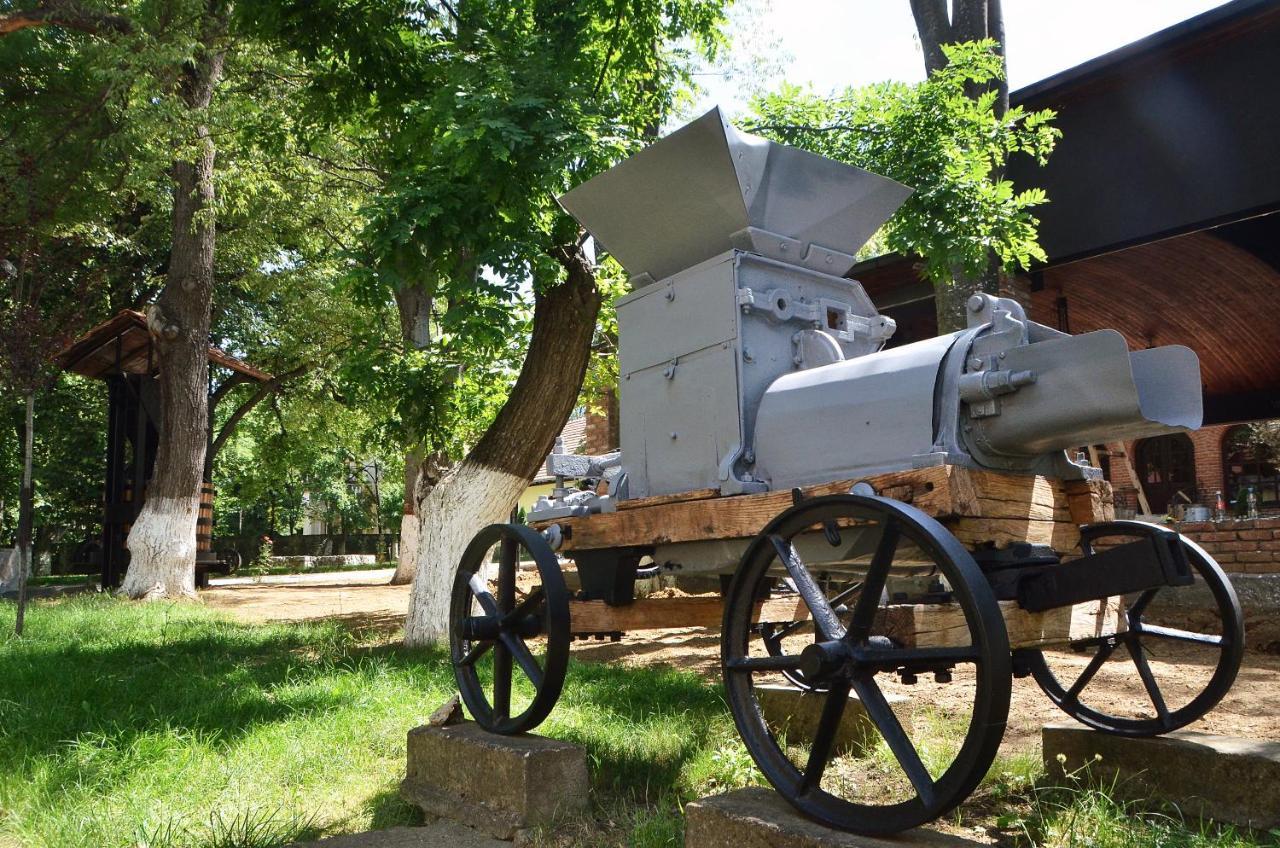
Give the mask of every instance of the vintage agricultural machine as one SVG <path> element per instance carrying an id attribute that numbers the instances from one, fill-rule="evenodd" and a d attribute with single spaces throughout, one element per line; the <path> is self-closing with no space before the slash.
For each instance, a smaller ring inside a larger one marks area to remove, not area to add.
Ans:
<path id="1" fill-rule="evenodd" d="M 1132 352 L 1114 330 L 1070 336 L 1030 321 L 1015 301 L 975 294 L 965 331 L 882 350 L 896 328 L 847 274 L 855 252 L 910 194 L 909 188 L 871 173 L 735 131 L 715 110 L 561 197 L 561 203 L 629 272 L 633 290 L 618 301 L 621 452 L 595 458 L 552 453 L 548 467 L 562 482 L 521 524 L 489 525 L 474 538 L 458 567 L 452 599 L 451 650 L 461 694 L 475 720 L 494 733 L 523 733 L 546 719 L 561 691 L 573 639 L 672 628 L 720 627 L 723 680 L 738 732 L 765 778 L 802 813 L 833 827 L 870 834 L 900 831 L 938 817 L 963 801 L 989 769 L 1004 732 L 1014 676 L 1031 676 L 1062 711 L 1103 732 L 1139 736 L 1164 733 L 1199 719 L 1221 699 L 1235 678 L 1244 648 L 1239 601 L 1219 566 L 1195 544 L 1158 525 L 1114 520 L 1109 488 L 1098 471 L 1066 453 L 1081 446 L 1193 429 L 1202 423 L 1199 365 L 1194 352 L 1178 345 Z M 671 573 L 722 577 L 722 592 L 638 599 L 637 579 Z M 1194 669 L 1200 677 L 1161 689 L 1159 668 Z M 579 589 L 569 593 L 559 556 L 574 561 Z"/>

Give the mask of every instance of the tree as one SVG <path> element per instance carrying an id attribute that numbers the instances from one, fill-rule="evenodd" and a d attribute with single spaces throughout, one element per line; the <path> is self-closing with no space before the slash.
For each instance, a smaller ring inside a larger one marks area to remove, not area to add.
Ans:
<path id="1" fill-rule="evenodd" d="M 990 107 L 997 119 L 1002 119 L 1009 108 L 1004 24 L 1001 0 L 952 0 L 949 15 L 946 0 L 909 0 L 920 40 L 927 74 L 931 76 L 942 71 L 951 60 L 944 46 L 968 42 L 987 42 L 999 62 L 998 73 L 988 79 L 970 79 L 965 86 L 966 95 L 976 102 L 993 93 Z M 992 294 L 1000 294 L 1000 276 L 1006 269 L 996 250 L 988 250 L 986 267 L 979 270 L 958 267 L 954 269 L 949 280 L 935 280 L 935 300 L 940 332 L 960 329 L 965 326 L 964 305 L 972 291 L 980 290 Z M 992 180 L 998 182 L 1003 174 L 1005 161 L 1002 157 L 992 165 Z"/>
<path id="2" fill-rule="evenodd" d="M 333 122 L 359 123 L 367 135 L 387 140 L 377 160 L 383 181 L 364 234 L 360 282 L 370 298 L 413 291 L 419 307 L 403 315 L 429 314 L 427 347 L 405 346 L 403 361 L 415 364 L 412 379 L 424 388 L 412 410 L 402 407 L 407 445 L 427 457 L 452 444 L 434 425 L 447 420 L 464 381 L 485 382 L 486 359 L 508 350 L 520 304 L 534 300 L 528 352 L 503 406 L 475 442 L 459 446 L 458 462 L 432 486 L 413 485 L 419 519 L 418 560 L 406 639 L 414 644 L 443 636 L 446 599 L 461 548 L 477 527 L 504 517 L 539 465 L 576 402 L 602 297 L 578 227 L 554 204 L 553 196 L 636 148 L 646 132 L 667 115 L 689 52 L 714 47 L 723 3 L 706 0 L 601 0 L 561 4 L 476 0 L 405 7 L 395 2 L 362 5 L 363 18 L 352 27 L 345 0 L 330 0 L 320 19 L 335 24 L 330 31 L 292 5 L 259 4 L 251 10 L 257 23 L 308 58 L 332 64 L 333 72 L 316 90 L 317 114 Z M 689 46 L 669 47 L 684 38 Z"/>
<path id="3" fill-rule="evenodd" d="M 976 87 L 988 87 L 1002 75 L 1003 60 L 992 41 L 942 46 L 947 63 L 920 84 L 886 83 L 823 97 L 792 87 L 756 101 L 755 129 L 776 139 L 895 179 L 916 189 L 882 231 L 883 242 L 888 249 L 924 258 L 924 275 L 934 283 L 940 332 L 963 328 L 963 304 L 976 280 L 994 266 L 1000 273 L 1011 273 L 1045 257 L 1038 243 L 1038 221 L 1030 210 L 1047 200 L 1043 190 L 1029 187 L 1019 192 L 1001 173 L 1008 155 L 1027 154 L 1043 164 L 1060 136 L 1051 110 L 1027 112 L 1018 107 L 998 115 L 994 107 L 998 93 L 989 88 L 975 100 L 969 94 Z"/>
<path id="4" fill-rule="evenodd" d="M 268 364 L 277 379 L 253 388 L 235 379 L 222 385 L 212 401 L 237 404 L 231 411 L 211 410 L 206 349 L 228 312 L 214 309 L 215 295 L 228 302 L 247 296 L 265 304 L 276 294 L 254 284 L 269 276 L 275 284 L 332 286 L 341 240 L 333 235 L 349 231 L 359 209 L 345 151 L 325 135 L 308 139 L 309 149 L 300 149 L 290 110 L 279 105 L 304 87 L 308 68 L 292 66 L 243 35 L 229 1 L 197 0 L 121 4 L 106 12 L 69 0 L 48 0 L 20 7 L 2 17 L 0 58 L 16 56 L 22 85 L 1 95 L 28 108 L 26 116 L 5 112 L 3 127 L 13 133 L 34 116 L 40 151 L 52 151 L 76 165 L 74 187 L 84 196 L 94 189 L 110 202 L 72 205 L 72 221 L 106 280 L 94 309 L 145 305 L 160 367 L 162 438 L 145 504 L 130 533 L 131 562 L 123 590 L 131 596 L 186 596 L 194 593 L 195 524 L 201 479 L 214 455 L 206 451 L 208 421 L 218 420 L 222 429 L 213 439 L 215 452 L 256 404 L 340 348 L 341 331 L 324 345 L 284 343 Z M 22 186 L 22 195 L 41 206 L 63 207 L 57 184 Z M 333 327 L 332 321 L 315 321 L 314 333 Z M 62 120 L 65 132 L 43 117 L 45 112 Z M 236 81 L 215 97 L 224 76 Z"/>

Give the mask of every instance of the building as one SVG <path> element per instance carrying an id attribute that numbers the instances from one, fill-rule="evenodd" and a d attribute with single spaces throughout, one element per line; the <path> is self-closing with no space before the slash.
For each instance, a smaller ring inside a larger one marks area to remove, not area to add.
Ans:
<path id="1" fill-rule="evenodd" d="M 1249 442 L 1242 423 L 1280 418 L 1280 147 L 1280 1 L 1237 0 L 1014 93 L 1011 101 L 1028 109 L 1054 108 L 1063 137 L 1045 168 L 1014 158 L 1008 170 L 1017 187 L 1042 186 L 1051 202 L 1040 210 L 1042 243 L 1048 264 L 1010 284 L 1035 321 L 1076 334 L 1109 327 L 1120 331 L 1134 350 L 1172 343 L 1189 345 L 1200 357 L 1205 395 L 1205 428 L 1198 432 L 1094 449 L 1125 511 L 1161 514 L 1186 499 L 1211 506 L 1219 490 L 1230 500 L 1242 487 L 1256 487 L 1260 508 L 1280 512 L 1280 470 Z M 920 280 L 914 259 L 893 255 L 863 263 L 852 270 L 882 311 L 899 321 L 898 345 L 937 334 L 931 286 Z"/>

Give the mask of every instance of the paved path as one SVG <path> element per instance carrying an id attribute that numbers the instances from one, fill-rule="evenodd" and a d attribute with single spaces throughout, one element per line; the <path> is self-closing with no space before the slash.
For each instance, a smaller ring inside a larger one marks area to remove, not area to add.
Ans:
<path id="1" fill-rule="evenodd" d="M 399 627 L 408 612 L 410 585 L 390 586 L 393 569 L 379 570 L 273 576 L 256 581 L 251 578 L 227 578 L 211 581 L 211 587 L 200 592 L 201 599 L 210 607 L 226 610 L 239 619 L 251 622 L 337 618 L 389 628 Z"/>
<path id="2" fill-rule="evenodd" d="M 393 568 L 327 572 L 307 572 L 303 573 L 259 576 L 215 577 L 210 579 L 210 586 L 271 585 L 325 584 L 332 585 L 371 585 L 388 583 L 394 572 Z"/>

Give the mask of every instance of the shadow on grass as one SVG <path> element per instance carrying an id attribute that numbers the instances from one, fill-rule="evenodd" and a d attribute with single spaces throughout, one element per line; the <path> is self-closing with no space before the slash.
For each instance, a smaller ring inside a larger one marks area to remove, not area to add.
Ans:
<path id="1" fill-rule="evenodd" d="M 24 638 L 0 640 L 0 739 L 0 768 L 15 769 L 30 758 L 59 760 L 72 770 L 85 766 L 63 749 L 76 740 L 110 739 L 115 747 L 125 747 L 135 738 L 159 732 L 200 737 L 227 743 L 260 725 L 333 710 L 351 703 L 358 694 L 349 687 L 307 685 L 321 678 L 359 669 L 361 651 L 354 637 L 340 627 L 327 623 L 257 626 L 226 621 L 199 607 L 130 604 L 106 598 L 80 598 L 37 606 L 29 617 L 29 632 Z M 452 677 L 442 654 L 401 648 L 379 654 L 386 668 L 444 687 Z M 6 626 L 7 610 L 0 610 L 0 627 Z"/>

